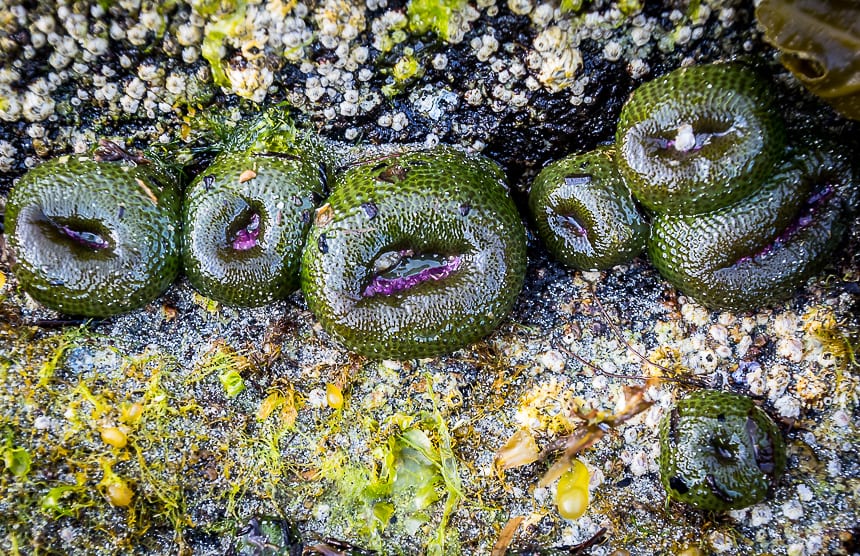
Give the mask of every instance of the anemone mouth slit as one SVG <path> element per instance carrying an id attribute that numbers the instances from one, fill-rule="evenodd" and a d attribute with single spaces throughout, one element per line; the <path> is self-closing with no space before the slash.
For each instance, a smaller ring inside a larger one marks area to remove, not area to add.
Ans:
<path id="1" fill-rule="evenodd" d="M 259 211 L 252 209 L 245 209 L 230 225 L 227 230 L 227 243 L 234 251 L 247 251 L 253 248 L 259 244 L 259 237 L 262 231 L 261 224 L 261 217 Z"/>
<path id="2" fill-rule="evenodd" d="M 688 122 L 682 122 L 677 127 L 661 130 L 645 139 L 646 148 L 654 154 L 674 159 L 681 159 L 695 156 L 703 149 L 717 146 L 724 140 L 735 140 L 736 128 L 733 120 L 712 118 L 692 119 Z"/>
<path id="3" fill-rule="evenodd" d="M 588 230 L 584 224 L 573 214 L 557 214 L 557 220 L 561 228 L 578 237 L 588 238 Z"/>
<path id="4" fill-rule="evenodd" d="M 767 255 L 785 246 L 798 234 L 814 225 L 822 208 L 835 194 L 835 187 L 829 183 L 830 179 L 824 179 L 813 187 L 812 191 L 804 200 L 795 218 L 770 242 L 765 245 L 754 254 L 742 257 L 734 263 L 736 265 L 749 262 Z"/>
<path id="5" fill-rule="evenodd" d="M 737 460 L 736 451 L 736 447 L 721 437 L 715 437 L 710 440 L 711 447 L 714 451 L 717 460 L 725 464 L 732 463 Z"/>
<path id="6" fill-rule="evenodd" d="M 384 252 L 377 256 L 373 263 L 371 278 L 362 295 L 363 297 L 388 296 L 408 290 L 426 282 L 436 282 L 446 279 L 460 269 L 463 263 L 463 258 L 459 255 L 448 256 L 435 253 L 417 253 L 411 249 L 399 249 Z"/>
<path id="7" fill-rule="evenodd" d="M 76 247 L 82 248 L 89 251 L 96 252 L 111 248 L 112 244 L 109 238 L 109 234 L 103 226 L 98 223 L 88 220 L 70 219 L 52 219 L 45 217 L 55 235 L 59 239 L 67 242 Z"/>

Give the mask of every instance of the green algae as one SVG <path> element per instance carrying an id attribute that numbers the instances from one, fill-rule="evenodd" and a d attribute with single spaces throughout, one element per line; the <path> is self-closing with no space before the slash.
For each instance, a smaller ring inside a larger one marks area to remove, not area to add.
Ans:
<path id="1" fill-rule="evenodd" d="M 410 0 L 407 5 L 407 15 L 409 19 L 409 27 L 411 31 L 420 35 L 431 31 L 444 41 L 450 42 L 455 34 L 456 14 L 467 5 L 466 0 Z"/>

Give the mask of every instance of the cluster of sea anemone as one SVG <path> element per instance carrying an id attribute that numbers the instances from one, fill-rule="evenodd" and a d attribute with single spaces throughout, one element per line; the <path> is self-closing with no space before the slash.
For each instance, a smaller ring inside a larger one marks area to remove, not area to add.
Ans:
<path id="1" fill-rule="evenodd" d="M 785 128 L 765 83 L 752 69 L 734 62 L 681 68 L 636 89 L 622 110 L 614 145 L 565 158 L 546 167 L 537 178 L 530 193 L 530 207 L 539 232 L 551 252 L 562 262 L 579 269 L 604 269 L 630 260 L 646 247 L 651 260 L 665 278 L 683 292 L 711 309 L 746 311 L 785 299 L 826 262 L 843 235 L 845 215 L 856 205 L 858 180 L 850 158 L 824 140 L 808 137 L 787 145 Z"/>
<path id="2" fill-rule="evenodd" d="M 16 184 L 7 202 L 6 227 L 13 256 L 12 267 L 25 291 L 40 303 L 68 314 L 103 317 L 136 309 L 155 299 L 182 272 L 201 294 L 230 305 L 258 306 L 282 299 L 301 288 L 310 308 L 330 334 L 352 350 L 373 358 L 415 358 L 455 351 L 489 334 L 510 311 L 524 282 L 527 234 L 496 162 L 451 147 L 371 149 L 342 159 L 322 153 L 319 142 L 305 140 L 264 118 L 225 150 L 182 191 L 177 175 L 152 157 L 133 154 L 106 140 L 89 154 L 61 156 L 30 171 Z M 637 89 L 622 110 L 614 144 L 548 164 L 531 186 L 528 209 L 549 251 L 566 265 L 581 269 L 605 269 L 627 262 L 647 248 L 650 259 L 667 280 L 696 300 L 714 309 L 745 310 L 786 298 L 830 256 L 842 235 L 844 217 L 858 203 L 857 175 L 851 160 L 823 139 L 808 138 L 791 143 L 763 82 L 753 70 L 738 64 L 714 64 L 676 70 Z M 748 398 L 724 392 L 699 391 L 680 401 L 661 423 L 661 478 L 669 496 L 705 510 L 721 511 L 761 501 L 785 467 L 784 443 L 775 423 Z M 588 502 L 587 473 L 570 473 L 559 487 L 559 509 L 567 518 L 580 515 Z"/>
<path id="3" fill-rule="evenodd" d="M 24 176 L 10 194 L 7 210 L 7 231 L 14 256 L 13 269 L 24 289 L 37 301 L 67 314 L 104 317 L 136 309 L 156 298 L 183 270 L 192 286 L 206 296 L 230 305 L 260 306 L 286 297 L 301 286 L 309 305 L 328 331 L 352 350 L 373 357 L 405 358 L 429 356 L 456 350 L 485 336 L 508 314 L 522 286 L 526 263 L 524 226 L 508 193 L 501 168 L 489 159 L 444 146 L 429 150 L 396 149 L 360 155 L 337 167 L 328 180 L 317 149 L 301 142 L 271 137 L 277 130 L 267 129 L 239 147 L 225 150 L 180 193 L 180 183 L 155 160 L 126 152 L 114 143 L 103 141 L 92 154 L 63 156 L 45 163 Z"/>
<path id="4" fill-rule="evenodd" d="M 15 272 L 22 286 L 35 300 L 65 313 L 98 318 L 132 310 L 154 299 L 183 271 L 200 293 L 230 305 L 258 306 L 286 297 L 299 287 L 324 327 L 350 349 L 373 358 L 429 357 L 461 348 L 489 334 L 509 312 L 523 284 L 526 263 L 524 227 L 496 162 L 443 145 L 431 150 L 399 148 L 369 150 L 344 160 L 323 154 L 319 145 L 263 118 L 263 124 L 249 127 L 181 192 L 178 178 L 156 161 L 103 141 L 91 154 L 61 156 L 28 172 L 10 193 L 6 218 Z M 529 206 L 539 234 L 559 261 L 580 269 L 604 269 L 630 260 L 645 248 L 662 275 L 685 293 L 714 309 L 745 310 L 786 298 L 829 257 L 842 235 L 845 209 L 857 203 L 857 180 L 850 160 L 819 139 L 786 146 L 784 126 L 760 77 L 740 64 L 713 64 L 676 70 L 637 89 L 622 110 L 614 144 L 547 165 L 531 187 Z"/>

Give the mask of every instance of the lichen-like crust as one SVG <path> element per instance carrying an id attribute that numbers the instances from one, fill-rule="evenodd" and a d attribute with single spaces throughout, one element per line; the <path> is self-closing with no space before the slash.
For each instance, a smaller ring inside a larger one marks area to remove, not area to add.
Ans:
<path id="1" fill-rule="evenodd" d="M 332 195 L 319 211 L 304 250 L 302 265 L 302 289 L 309 305 L 326 330 L 351 349 L 369 357 L 399 359 L 431 356 L 459 349 L 487 335 L 508 314 L 523 284 L 526 263 L 524 226 L 503 184 L 503 175 L 497 165 L 482 157 L 470 156 L 453 149 L 440 147 L 430 151 L 387 155 L 349 167 L 335 182 Z"/>
<path id="2" fill-rule="evenodd" d="M 139 308 L 164 291 L 177 275 L 179 268 L 179 220 L 180 202 L 176 184 L 154 164 L 147 161 L 99 161 L 91 156 L 62 156 L 45 163 L 25 174 L 10 193 L 6 213 L 6 230 L 14 260 L 12 268 L 24 290 L 40 303 L 67 314 L 94 317 L 105 317 Z"/>
<path id="3" fill-rule="evenodd" d="M 761 501 L 783 473 L 785 466 L 785 446 L 781 433 L 773 421 L 747 397 L 722 391 L 700 390 L 679 401 L 674 409 L 662 419 L 660 430 L 660 474 L 662 483 L 670 498 L 686 503 L 700 510 L 724 511 L 746 507 Z"/>
<path id="4" fill-rule="evenodd" d="M 710 64 L 679 69 L 643 85 L 635 90 L 622 110 L 616 136 L 619 169 L 636 198 L 645 206 L 656 211 L 689 214 L 710 211 L 747 196 L 769 175 L 780 158 L 784 147 L 784 129 L 766 86 L 752 70 L 738 64 Z"/>
<path id="5" fill-rule="evenodd" d="M 324 190 L 324 182 L 319 167 L 311 160 L 291 154 L 245 152 L 223 154 L 195 179 L 188 189 L 183 209 L 183 261 L 185 272 L 193 286 L 204 295 L 230 305 L 259 306 L 285 297 L 298 288 L 301 252 L 313 215 L 313 211 Z"/>
<path id="6" fill-rule="evenodd" d="M 617 170 L 614 159 L 615 153 L 613 147 L 602 147 L 587 153 L 569 156 L 544 167 L 532 185 L 529 194 L 529 208 L 539 234 L 553 256 L 568 266 L 583 270 L 603 270 L 629 261 L 643 250 L 648 236 L 648 225 L 639 213 L 628 189 Z"/>
<path id="7" fill-rule="evenodd" d="M 651 260 L 664 277 L 684 293 L 713 309 L 742 311 L 785 299 L 826 261 L 843 234 L 843 197 L 837 192 L 848 189 L 844 180 L 851 178 L 835 170 L 840 167 L 827 164 L 833 160 L 828 154 L 809 152 L 790 158 L 756 193 L 728 207 L 697 215 L 658 215 L 654 218 L 648 249 Z"/>

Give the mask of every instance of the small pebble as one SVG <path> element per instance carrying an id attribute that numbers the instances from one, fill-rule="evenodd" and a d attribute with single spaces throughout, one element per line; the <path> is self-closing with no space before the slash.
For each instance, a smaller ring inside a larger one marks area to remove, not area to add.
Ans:
<path id="1" fill-rule="evenodd" d="M 783 515 L 789 519 L 794 521 L 798 520 L 802 517 L 804 513 L 803 508 L 801 504 L 798 500 L 793 499 L 786 502 L 782 505 L 782 509 Z"/>

